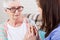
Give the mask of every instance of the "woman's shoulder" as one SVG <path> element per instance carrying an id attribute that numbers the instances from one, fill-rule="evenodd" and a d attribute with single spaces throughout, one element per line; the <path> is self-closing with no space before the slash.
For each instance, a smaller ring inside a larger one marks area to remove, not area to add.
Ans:
<path id="1" fill-rule="evenodd" d="M 51 35 L 51 39 L 54 40 L 60 40 L 60 24 L 57 28 L 52 31 Z"/>
<path id="2" fill-rule="evenodd" d="M 58 28 L 56 28 L 50 33 L 52 34 L 56 33 L 60 33 L 60 23 L 57 27 Z"/>
<path id="3" fill-rule="evenodd" d="M 5 23 L 1 23 L 0 26 L 0 30 L 4 30 L 4 27 Z"/>
<path id="4" fill-rule="evenodd" d="M 5 23 L 1 23 L 0 26 L 0 38 L 4 38 L 5 33 L 4 28 Z"/>
<path id="5" fill-rule="evenodd" d="M 58 27 L 53 30 L 48 36 L 46 39 L 55 40 L 59 40 L 60 38 L 60 25 L 58 25 Z"/>

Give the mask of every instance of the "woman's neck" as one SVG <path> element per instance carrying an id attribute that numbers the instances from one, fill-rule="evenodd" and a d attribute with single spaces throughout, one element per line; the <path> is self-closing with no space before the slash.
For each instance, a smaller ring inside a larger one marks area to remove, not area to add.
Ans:
<path id="1" fill-rule="evenodd" d="M 23 24 L 24 18 L 21 19 L 13 20 L 11 20 L 11 19 L 7 22 L 14 27 L 21 26 L 22 22 Z"/>

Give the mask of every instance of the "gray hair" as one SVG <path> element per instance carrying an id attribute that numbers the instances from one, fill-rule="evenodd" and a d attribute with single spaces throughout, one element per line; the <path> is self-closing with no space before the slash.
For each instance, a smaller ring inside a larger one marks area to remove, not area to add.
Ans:
<path id="1" fill-rule="evenodd" d="M 3 3 L 3 8 L 7 8 L 9 3 L 12 2 L 16 1 L 20 3 L 20 4 L 23 3 L 19 1 L 21 0 L 5 0 Z"/>
<path id="2" fill-rule="evenodd" d="M 7 8 L 9 3 L 15 0 L 4 0 L 3 4 L 3 8 Z"/>

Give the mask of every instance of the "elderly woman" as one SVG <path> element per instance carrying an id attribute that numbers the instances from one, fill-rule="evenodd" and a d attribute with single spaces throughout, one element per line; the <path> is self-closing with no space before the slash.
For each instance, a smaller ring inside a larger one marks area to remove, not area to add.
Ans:
<path id="1" fill-rule="evenodd" d="M 8 1 L 4 2 L 4 9 L 6 14 L 8 14 L 9 18 L 5 23 L 0 25 L 0 40 L 34 40 L 38 40 L 39 38 L 36 27 L 34 27 L 30 24 L 28 19 L 24 16 L 22 14 L 24 6 L 22 6 L 21 1 L 17 0 L 6 0 Z M 27 34 L 27 35 L 26 36 L 26 34 Z M 27 39 L 27 38 L 28 38 L 29 39 Z"/>

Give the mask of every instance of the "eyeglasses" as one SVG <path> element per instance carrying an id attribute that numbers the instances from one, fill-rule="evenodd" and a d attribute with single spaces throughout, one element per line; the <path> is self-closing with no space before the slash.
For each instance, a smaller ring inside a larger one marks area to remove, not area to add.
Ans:
<path id="1" fill-rule="evenodd" d="M 7 8 L 8 9 L 13 13 L 15 13 L 17 9 L 18 12 L 23 11 L 21 10 L 25 7 L 21 6 L 18 6 L 20 7 L 15 8 L 17 7 Z"/>

